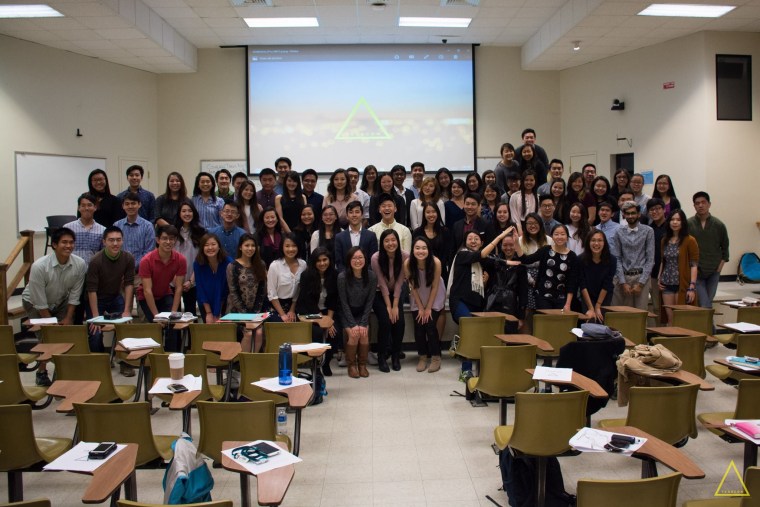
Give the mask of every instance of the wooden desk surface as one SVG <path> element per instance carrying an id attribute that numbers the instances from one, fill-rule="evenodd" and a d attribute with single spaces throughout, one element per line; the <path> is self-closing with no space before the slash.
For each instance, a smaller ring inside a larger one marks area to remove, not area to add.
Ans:
<path id="1" fill-rule="evenodd" d="M 69 413 L 73 411 L 73 403 L 83 403 L 88 401 L 94 397 L 100 387 L 101 381 L 71 380 L 56 380 L 47 390 L 47 394 L 57 397 L 64 398 L 56 409 L 56 412 L 63 413 Z"/>
<path id="2" fill-rule="evenodd" d="M 646 312 L 649 318 L 655 318 L 659 316 L 654 313 L 634 307 L 630 306 L 602 306 L 602 309 L 614 312 L 635 313 L 642 313 Z"/>
<path id="3" fill-rule="evenodd" d="M 696 336 L 706 336 L 706 342 L 717 342 L 717 339 L 713 336 L 707 335 L 701 332 L 681 327 L 673 326 L 661 326 L 657 327 L 646 327 L 647 331 L 654 334 L 667 337 Z"/>
<path id="4" fill-rule="evenodd" d="M 86 474 L 93 476 L 82 498 L 82 502 L 86 504 L 99 504 L 105 502 L 121 485 L 134 472 L 138 448 L 138 444 L 131 443 L 126 445 L 126 448 L 119 452 L 94 471 Z"/>
<path id="5" fill-rule="evenodd" d="M 169 406 L 170 410 L 182 410 L 188 407 L 200 396 L 201 392 L 199 389 L 194 391 L 190 391 L 179 393 L 173 393 Z"/>
<path id="6" fill-rule="evenodd" d="M 574 371 L 573 370 L 571 381 L 567 382 L 555 380 L 549 381 L 540 380 L 540 381 L 558 385 L 570 385 L 589 392 L 590 396 L 597 398 L 607 398 L 608 394 L 596 381 Z M 535 370 L 532 368 L 524 370 L 533 376 Z"/>
<path id="7" fill-rule="evenodd" d="M 655 437 L 637 428 L 630 426 L 622 426 L 618 427 L 605 428 L 605 431 L 631 435 L 646 438 L 647 442 L 637 451 L 633 455 L 651 458 L 665 465 L 673 470 L 682 473 L 686 479 L 700 479 L 706 476 L 699 466 L 678 449 Z"/>
<path id="8" fill-rule="evenodd" d="M 756 376 L 760 376 L 760 369 L 748 370 L 743 369 L 724 359 L 715 359 L 714 362 L 721 365 L 725 366 L 732 370 L 750 375 Z"/>
<path id="9" fill-rule="evenodd" d="M 326 351 L 332 347 L 328 344 L 322 344 L 325 346 L 318 348 L 312 349 L 296 353 L 301 354 L 305 354 L 309 357 L 313 358 L 320 357 L 325 354 Z"/>
<path id="10" fill-rule="evenodd" d="M 287 465 L 287 466 L 261 473 L 256 475 L 257 479 L 257 500 L 260 505 L 278 505 L 282 502 L 295 473 L 295 465 Z M 234 460 L 222 454 L 222 467 L 227 470 L 244 474 L 252 474 L 245 468 Z M 250 441 L 224 441 L 221 449 L 226 450 L 248 444 Z M 286 450 L 286 445 L 281 442 L 275 442 L 275 444 Z"/>
<path id="11" fill-rule="evenodd" d="M 730 325 L 731 323 L 727 324 L 715 324 L 719 327 L 726 329 L 728 329 L 734 333 L 743 334 L 755 334 L 760 333 L 760 330 L 756 331 L 755 330 L 749 331 L 743 331 L 736 329 Z"/>
<path id="12" fill-rule="evenodd" d="M 334 324 L 334 319 L 330 317 L 325 315 L 318 319 L 310 319 L 303 315 L 298 315 L 299 322 L 305 322 L 313 324 L 317 324 L 321 329 L 327 329 L 331 328 Z"/>
<path id="13" fill-rule="evenodd" d="M 203 350 L 219 353 L 220 355 L 220 359 L 224 361 L 232 361 L 242 352 L 242 348 L 240 342 L 228 342 L 206 341 L 202 345 Z"/>
<path id="14" fill-rule="evenodd" d="M 478 317 L 503 317 L 506 321 L 511 322 L 518 322 L 518 319 L 513 315 L 501 312 L 496 312 L 491 311 L 487 312 L 471 312 L 472 315 Z"/>
<path id="15" fill-rule="evenodd" d="M 674 381 L 681 384 L 695 384 L 699 385 L 699 390 L 704 391 L 711 391 L 716 390 L 714 386 L 704 379 L 693 373 L 684 370 L 680 370 L 675 372 L 667 372 L 648 375 L 637 371 L 638 375 L 644 376 L 655 379 L 665 379 Z"/>
<path id="16" fill-rule="evenodd" d="M 553 315 L 572 315 L 576 317 L 581 320 L 589 320 L 589 318 L 584 314 L 578 312 L 572 311 L 568 311 L 566 312 L 561 309 L 539 309 L 535 311 L 540 314 Z"/>
<path id="17" fill-rule="evenodd" d="M 67 353 L 75 345 L 72 343 L 39 343 L 29 350 L 32 352 L 40 354 L 37 360 L 40 361 L 49 361 L 52 359 L 52 355 L 63 354 Z"/>
<path id="18" fill-rule="evenodd" d="M 693 305 L 681 305 L 678 304 L 674 305 L 662 305 L 663 307 L 672 309 L 676 311 L 708 311 L 712 309 L 708 308 L 704 308 L 699 306 Z M 722 315 L 722 313 L 713 310 L 713 315 Z"/>
<path id="19" fill-rule="evenodd" d="M 554 351 L 554 349 L 549 343 L 544 340 L 528 334 L 498 334 L 494 337 L 509 345 L 536 345 L 540 350 L 548 352 Z"/>
<path id="20" fill-rule="evenodd" d="M 129 350 L 124 347 L 121 342 L 117 342 L 115 349 L 118 352 L 122 352 L 127 353 L 125 360 L 138 360 L 146 356 L 154 351 L 154 348 L 148 348 L 133 350 Z"/>

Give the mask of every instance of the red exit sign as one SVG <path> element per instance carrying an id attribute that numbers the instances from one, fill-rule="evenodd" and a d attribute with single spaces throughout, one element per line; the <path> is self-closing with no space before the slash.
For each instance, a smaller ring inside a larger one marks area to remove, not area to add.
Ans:
<path id="1" fill-rule="evenodd" d="M 664 82 L 663 85 L 663 89 L 668 90 L 666 89 L 671 89 L 675 88 L 675 82 L 671 81 L 672 82 Z"/>

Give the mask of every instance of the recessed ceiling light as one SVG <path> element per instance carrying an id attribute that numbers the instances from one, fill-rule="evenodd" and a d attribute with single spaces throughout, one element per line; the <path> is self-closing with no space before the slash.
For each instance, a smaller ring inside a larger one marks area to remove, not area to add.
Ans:
<path id="1" fill-rule="evenodd" d="M 403 27 L 432 27 L 455 28 L 467 28 L 471 22 L 473 18 L 453 18 L 431 17 L 400 17 L 398 26 Z"/>
<path id="2" fill-rule="evenodd" d="M 244 20 L 249 27 L 256 28 L 287 28 L 310 27 L 319 27 L 318 19 L 315 17 L 289 17 L 287 18 L 244 18 Z"/>
<path id="3" fill-rule="evenodd" d="M 720 5 L 707 5 L 685 4 L 651 4 L 650 6 L 638 13 L 638 15 L 672 17 L 692 17 L 715 18 L 720 17 L 734 9 L 736 6 Z"/>
<path id="4" fill-rule="evenodd" d="M 63 17 L 63 14 L 48 5 L 41 4 L 37 5 L 0 5 L 0 18 L 28 18 L 51 17 Z"/>

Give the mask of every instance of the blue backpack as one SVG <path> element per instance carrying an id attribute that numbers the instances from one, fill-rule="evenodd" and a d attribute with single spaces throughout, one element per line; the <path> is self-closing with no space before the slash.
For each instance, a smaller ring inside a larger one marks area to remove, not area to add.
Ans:
<path id="1" fill-rule="evenodd" d="M 760 259 L 757 254 L 750 252 L 748 253 L 744 253 L 740 259 L 737 279 L 740 284 L 749 283 L 760 283 Z"/>

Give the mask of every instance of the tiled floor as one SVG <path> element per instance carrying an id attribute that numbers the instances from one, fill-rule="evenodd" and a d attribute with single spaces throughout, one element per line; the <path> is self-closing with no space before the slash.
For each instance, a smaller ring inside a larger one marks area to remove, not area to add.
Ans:
<path id="1" fill-rule="evenodd" d="M 441 371 L 434 374 L 415 372 L 416 357 L 412 352 L 402 363 L 402 371 L 383 374 L 372 368 L 370 378 L 354 380 L 347 377 L 345 368 L 333 367 L 335 375 L 327 379 L 329 393 L 323 404 L 304 410 L 300 463 L 283 505 L 290 506 L 361 506 L 378 505 L 411 506 L 493 506 L 487 495 L 503 506 L 507 505 L 506 495 L 499 488 L 501 483 L 498 459 L 491 449 L 493 429 L 498 420 L 498 406 L 494 403 L 485 408 L 474 408 L 462 398 L 450 395 L 453 390 L 463 391 L 464 385 L 457 381 L 460 362 L 446 357 Z M 681 481 L 679 503 L 693 498 L 712 498 L 731 459 L 741 469 L 742 445 L 729 445 L 701 427 L 698 438 L 690 441 L 682 450 L 706 471 L 706 479 Z M 634 479 L 640 476 L 640 460 L 609 454 L 586 454 L 560 459 L 567 491 L 574 492 L 578 478 Z M 89 478 L 71 473 L 29 473 L 24 475 L 26 498 L 49 497 L 56 506 L 81 505 L 80 497 Z M 55 402 L 49 409 L 33 412 L 37 435 L 71 436 L 76 419 L 55 413 Z M 699 393 L 697 412 L 733 410 L 737 392 L 708 375 L 716 391 Z M 137 472 L 139 500 L 160 503 L 162 499 L 162 470 L 142 470 Z M 240 497 L 238 475 L 221 469 L 213 469 L 215 499 L 231 498 L 238 506 Z M 181 414 L 162 409 L 153 418 L 154 433 L 178 434 L 181 424 Z M 625 409 L 612 402 L 593 417 L 593 423 L 602 418 L 625 417 Z M 706 352 L 706 365 L 730 352 L 719 346 Z M 7 484 L 4 477 L 0 481 L 0 502 L 7 497 Z M 197 439 L 199 427 L 194 410 L 193 436 Z M 721 285 L 722 293 L 736 294 L 732 287 Z M 731 320 L 731 310 L 721 307 L 727 321 Z M 115 374 L 118 383 L 134 381 Z M 24 374 L 27 384 L 33 381 L 32 374 Z M 508 418 L 512 420 L 514 406 L 510 404 Z M 250 487 L 255 501 L 255 479 Z M 752 286 L 741 287 L 748 293 Z M 668 472 L 660 465 L 660 474 Z M 292 432 L 292 416 L 288 422 Z"/>

